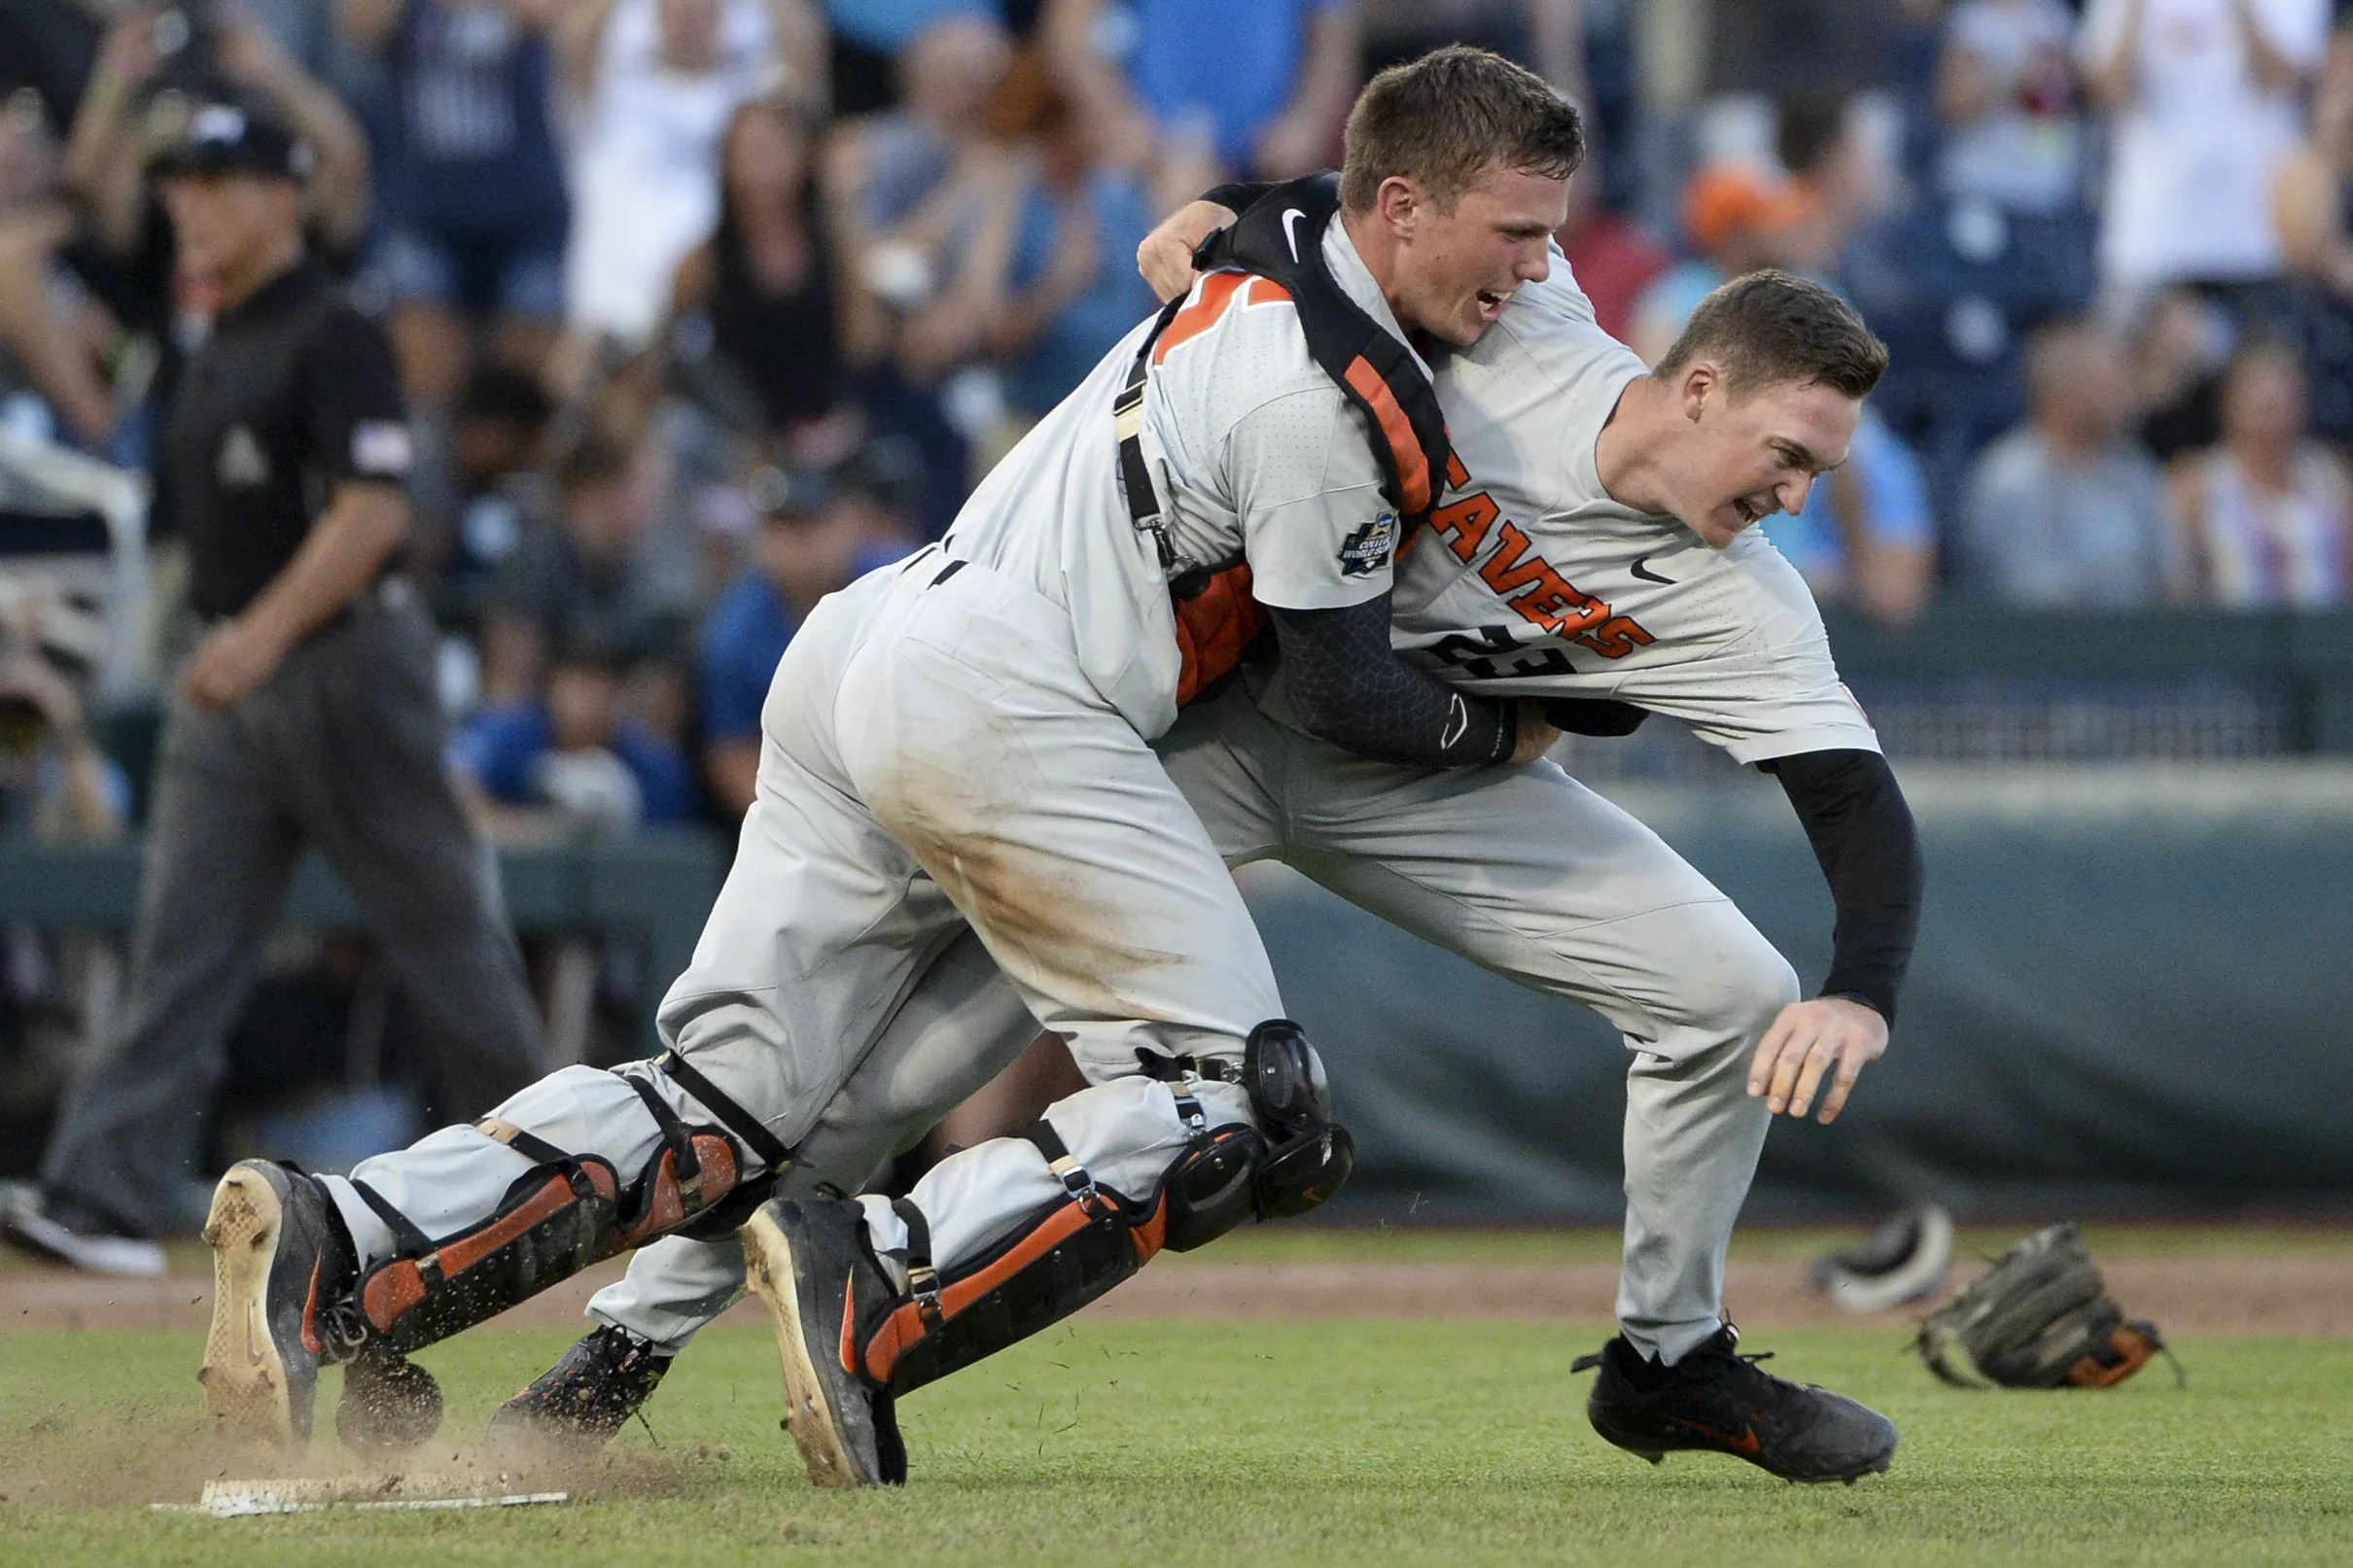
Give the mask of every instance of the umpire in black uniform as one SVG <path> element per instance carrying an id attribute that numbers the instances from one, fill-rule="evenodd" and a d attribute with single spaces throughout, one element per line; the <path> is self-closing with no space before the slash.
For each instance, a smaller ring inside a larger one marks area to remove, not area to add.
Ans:
<path id="1" fill-rule="evenodd" d="M 217 293 L 220 310 L 208 341 L 190 363 L 162 436 L 158 469 L 188 534 L 192 610 L 204 630 L 169 699 L 155 784 L 125 1028 L 75 1082 L 42 1164 L 40 1192 L 0 1215 L 10 1238 L 78 1267 L 121 1273 L 161 1272 L 164 1258 L 152 1239 L 181 1213 L 175 1184 L 190 1129 L 224 1076 L 226 1039 L 251 988 L 258 954 L 303 847 L 316 846 L 341 875 L 434 1040 L 443 1120 L 487 1108 L 544 1073 L 541 1028 L 488 864 L 445 777 L 430 622 L 396 563 L 407 533 L 410 444 L 389 343 L 305 253 L 300 207 L 309 150 L 255 110 L 207 105 L 155 162 L 184 272 Z"/>

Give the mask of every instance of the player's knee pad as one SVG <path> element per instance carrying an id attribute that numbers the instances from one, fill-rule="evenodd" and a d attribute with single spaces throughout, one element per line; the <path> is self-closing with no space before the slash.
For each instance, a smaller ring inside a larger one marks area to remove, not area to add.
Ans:
<path id="1" fill-rule="evenodd" d="M 476 1125 L 481 1132 L 533 1160 L 536 1167 L 514 1182 L 489 1216 L 454 1236 L 432 1240 L 362 1181 L 352 1186 L 394 1233 L 400 1250 L 365 1272 L 356 1295 L 363 1335 L 403 1353 L 424 1347 L 496 1314 L 593 1264 L 670 1233 L 728 1235 L 765 1195 L 790 1153 L 694 1072 L 664 1063 L 706 1106 L 722 1115 L 728 1127 L 688 1126 L 640 1078 L 624 1076 L 660 1131 L 660 1146 L 651 1164 L 625 1184 L 608 1160 L 564 1152 L 526 1130 L 494 1118 Z M 749 1122 L 768 1146 L 756 1150 L 766 1163 L 759 1176 L 745 1180 L 739 1122 Z"/>
<path id="2" fill-rule="evenodd" d="M 1189 1251 L 1218 1237 L 1254 1215 L 1257 1209 L 1257 1182 L 1268 1153 L 1265 1139 L 1249 1127 L 1230 1126 L 1198 1135 L 1163 1181 L 1160 1212 L 1164 1215 L 1163 1243 L 1171 1251 Z"/>
<path id="3" fill-rule="evenodd" d="M 1260 1219 L 1291 1217 L 1317 1207 L 1336 1194 L 1352 1170 L 1352 1138 L 1332 1117 L 1329 1089 L 1320 1060 L 1297 1024 L 1276 1019 L 1257 1026 L 1246 1041 L 1243 1069 L 1253 1111 L 1266 1132 L 1268 1147 L 1254 1183 L 1255 1209 Z"/>
<path id="4" fill-rule="evenodd" d="M 1290 1217 L 1319 1206 L 1337 1192 L 1352 1170 L 1352 1138 L 1332 1117 L 1328 1082 L 1319 1058 L 1298 1025 L 1288 1020 L 1271 1020 L 1257 1026 L 1246 1039 L 1241 1066 L 1221 1059 L 1153 1059 L 1141 1053 L 1147 1070 L 1176 1083 L 1189 1075 L 1242 1085 L 1264 1139 L 1252 1162 L 1249 1185 L 1250 1210 L 1260 1220 Z M 1184 1112 L 1189 1100 L 1179 1093 L 1179 1110 L 1198 1125 L 1198 1111 Z M 1231 1223 L 1202 1237 L 1203 1240 L 1231 1228 Z"/>

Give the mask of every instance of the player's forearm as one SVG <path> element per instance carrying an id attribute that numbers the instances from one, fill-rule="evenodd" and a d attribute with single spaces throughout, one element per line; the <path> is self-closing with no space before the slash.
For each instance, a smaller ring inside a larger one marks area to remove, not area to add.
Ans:
<path id="1" fill-rule="evenodd" d="M 245 611 L 245 616 L 289 647 L 343 610 L 386 566 L 407 536 L 409 521 L 406 501 L 397 489 L 382 484 L 351 482 L 339 486 L 328 509 L 311 528 L 299 550 Z"/>
<path id="2" fill-rule="evenodd" d="M 1356 754 L 1408 766 L 1450 767 L 1495 765 L 1511 758 L 1520 734 L 1516 705 L 1457 691 L 1404 661 L 1389 645 L 1389 595 L 1339 610 L 1271 610 L 1294 713 L 1308 733 Z"/>
<path id="3" fill-rule="evenodd" d="M 1878 752 L 1836 749 L 1782 757 L 1769 763 L 1801 819 L 1832 893 L 1836 913 L 1833 962 L 1820 993 L 1861 1000 L 1892 1024 L 1899 992 L 1916 938 L 1925 873 L 1913 818 L 1890 768 Z"/>

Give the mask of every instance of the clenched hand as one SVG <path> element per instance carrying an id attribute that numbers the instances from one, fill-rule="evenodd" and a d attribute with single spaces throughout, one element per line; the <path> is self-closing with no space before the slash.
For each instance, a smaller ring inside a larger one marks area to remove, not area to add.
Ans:
<path id="1" fill-rule="evenodd" d="M 1192 260 L 1195 249 L 1212 232 L 1235 222 L 1237 213 L 1212 201 L 1194 200 L 1164 221 L 1140 245 L 1137 258 L 1139 271 L 1163 302 L 1190 290 L 1195 279 Z"/>

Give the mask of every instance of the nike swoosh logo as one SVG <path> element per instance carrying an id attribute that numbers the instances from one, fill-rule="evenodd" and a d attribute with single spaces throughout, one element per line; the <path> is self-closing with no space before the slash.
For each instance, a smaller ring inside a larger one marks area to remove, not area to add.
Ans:
<path id="1" fill-rule="evenodd" d="M 1631 568 L 1632 575 L 1638 578 L 1656 583 L 1671 585 L 1675 580 L 1657 574 L 1646 569 L 1646 564 L 1650 557 L 1647 553 L 1633 562 Z"/>
<path id="2" fill-rule="evenodd" d="M 301 1322 L 301 1338 L 305 1350 L 314 1355 L 324 1354 L 324 1344 L 316 1330 L 315 1323 L 323 1258 L 314 1265 Z"/>
<path id="3" fill-rule="evenodd" d="M 1295 220 L 1303 219 L 1306 215 L 1302 209 L 1293 208 L 1284 210 L 1282 220 L 1292 261 L 1297 265 L 1301 261 L 1296 234 Z"/>
<path id="4" fill-rule="evenodd" d="M 856 1320 L 855 1296 L 855 1276 L 845 1282 L 839 1359 L 845 1372 L 856 1376 L 860 1372 L 858 1348 L 853 1335 Z"/>
<path id="5" fill-rule="evenodd" d="M 1738 1437 L 1698 1422 L 1672 1416 L 1666 1416 L 1670 1423 L 1723 1445 L 1736 1453 L 1752 1456 L 1761 1451 L 1761 1442 L 1751 1427 L 1745 1427 Z"/>
<path id="6" fill-rule="evenodd" d="M 1457 693 L 1451 696 L 1450 718 L 1446 730 L 1441 739 L 1441 748 L 1451 747 L 1460 741 L 1467 731 L 1468 717 L 1468 708 L 1462 696 Z"/>
<path id="7" fill-rule="evenodd" d="M 256 1329 L 259 1311 L 257 1307 L 249 1303 L 245 1320 L 245 1338 L 244 1352 L 250 1366 L 259 1367 L 265 1365 L 267 1357 L 264 1349 L 257 1346 Z"/>

